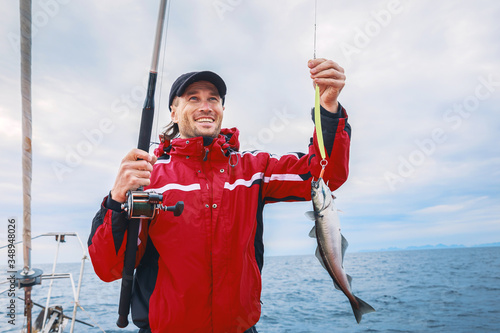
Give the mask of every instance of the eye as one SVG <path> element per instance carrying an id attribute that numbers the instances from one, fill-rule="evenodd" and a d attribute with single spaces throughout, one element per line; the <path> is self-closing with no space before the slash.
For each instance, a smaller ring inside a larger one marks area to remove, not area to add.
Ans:
<path id="1" fill-rule="evenodd" d="M 195 96 L 191 96 L 189 99 L 189 101 L 196 101 L 199 99 Z"/>

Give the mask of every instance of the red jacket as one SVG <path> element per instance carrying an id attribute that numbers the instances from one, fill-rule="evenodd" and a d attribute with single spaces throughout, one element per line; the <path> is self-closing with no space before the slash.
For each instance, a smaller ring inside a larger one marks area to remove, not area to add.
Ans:
<path id="1" fill-rule="evenodd" d="M 243 332 L 257 322 L 260 316 L 261 272 L 263 264 L 263 208 L 266 203 L 285 201 L 310 201 L 312 177 L 318 178 L 320 171 L 320 156 L 315 133 L 308 154 L 294 153 L 278 156 L 263 152 L 239 152 L 238 129 L 223 129 L 218 138 L 209 140 L 203 138 L 177 139 L 164 143 L 155 152 L 159 157 L 151 176 L 151 185 L 145 190 L 163 193 L 163 204 L 170 205 L 183 200 L 185 208 L 181 216 L 176 217 L 170 212 L 160 212 L 152 222 L 142 221 L 139 242 L 132 306 L 132 317 L 138 327 L 151 327 L 153 332 Z M 124 213 L 108 209 L 110 200 L 106 198 L 94 220 L 89 242 L 89 250 L 96 273 L 104 282 L 121 278 L 126 239 L 127 220 Z M 322 113 L 322 123 L 328 162 L 324 176 L 333 191 L 347 180 L 350 132 L 344 109 L 340 117 Z"/>

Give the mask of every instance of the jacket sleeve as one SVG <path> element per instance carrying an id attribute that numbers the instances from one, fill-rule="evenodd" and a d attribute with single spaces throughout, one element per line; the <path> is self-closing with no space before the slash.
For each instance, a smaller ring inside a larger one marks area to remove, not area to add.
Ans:
<path id="1" fill-rule="evenodd" d="M 127 230 L 129 221 L 125 212 L 115 206 L 119 203 L 115 203 L 109 196 L 104 198 L 100 208 L 93 219 L 91 232 L 88 241 L 88 248 L 92 263 L 95 271 L 101 280 L 108 282 L 121 278 L 122 274 L 127 235 Z M 138 242 L 138 247 L 136 259 L 136 266 L 137 266 L 145 250 L 147 237 L 147 231 L 148 225 L 147 220 L 141 220 Z"/>
<path id="2" fill-rule="evenodd" d="M 311 189 L 310 184 L 313 178 L 318 179 L 322 168 L 321 163 L 321 157 L 315 130 L 308 148 L 308 153 L 290 153 L 279 157 L 271 155 L 265 172 L 262 196 L 266 202 L 293 201 L 307 201 L 311 199 Z M 333 191 L 340 187 L 347 179 L 348 171 L 350 140 L 351 130 L 345 110 L 340 104 L 338 114 L 333 114 L 322 108 L 321 113 L 322 130 L 327 162 L 323 178 L 328 183 L 331 190 Z"/>

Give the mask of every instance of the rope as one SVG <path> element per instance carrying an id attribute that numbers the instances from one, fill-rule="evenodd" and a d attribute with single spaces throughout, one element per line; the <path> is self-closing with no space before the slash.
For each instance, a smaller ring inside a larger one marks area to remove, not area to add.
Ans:
<path id="1" fill-rule="evenodd" d="M 95 326 L 96 325 L 102 332 L 107 333 L 104 330 L 92 317 L 80 304 L 81 303 L 77 302 L 77 306 L 86 313 L 86 314 Z"/>

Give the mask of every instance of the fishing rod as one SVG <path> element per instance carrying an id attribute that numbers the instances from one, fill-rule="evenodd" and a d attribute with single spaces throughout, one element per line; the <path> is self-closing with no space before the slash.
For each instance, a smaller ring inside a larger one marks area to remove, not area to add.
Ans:
<path id="1" fill-rule="evenodd" d="M 183 202 L 179 202 L 174 206 L 167 207 L 162 205 L 162 195 L 151 192 L 144 192 L 141 186 L 137 191 L 128 191 L 127 196 L 127 201 L 121 206 L 128 214 L 130 222 L 128 226 L 127 237 L 127 241 L 125 253 L 119 304 L 117 326 L 124 329 L 128 324 L 128 315 L 130 310 L 130 306 L 137 248 L 137 241 L 141 219 L 153 219 L 158 210 L 173 211 L 175 216 L 179 216 L 182 212 L 184 207 Z M 158 68 L 158 63 L 167 2 L 167 0 L 161 0 L 159 10 L 153 53 L 151 67 L 149 74 L 148 87 L 145 101 L 142 112 L 138 144 L 138 149 L 149 152 L 154 115 L 154 99 Z"/>

